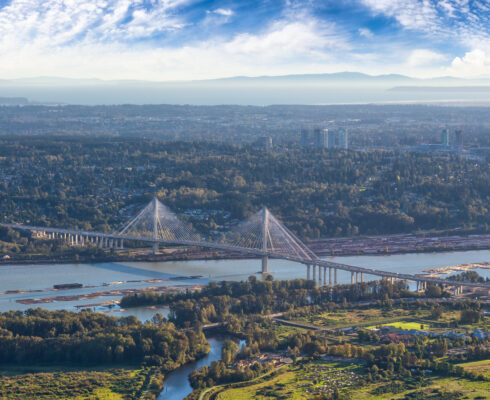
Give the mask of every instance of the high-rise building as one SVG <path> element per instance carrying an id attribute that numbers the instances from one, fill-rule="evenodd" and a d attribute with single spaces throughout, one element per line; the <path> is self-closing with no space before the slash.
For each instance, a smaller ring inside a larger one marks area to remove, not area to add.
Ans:
<path id="1" fill-rule="evenodd" d="M 336 148 L 338 145 L 338 132 L 330 132 L 327 139 L 328 144 L 328 148 Z"/>
<path id="2" fill-rule="evenodd" d="M 456 130 L 455 133 L 455 149 L 458 151 L 462 151 L 463 149 L 463 131 L 461 130 Z"/>
<path id="3" fill-rule="evenodd" d="M 448 130 L 447 128 L 442 130 L 441 137 L 442 146 L 447 147 L 445 148 L 449 147 L 449 128 Z"/>
<path id="4" fill-rule="evenodd" d="M 338 135 L 339 136 L 338 139 L 339 143 L 338 144 L 340 148 L 344 149 L 348 149 L 348 132 L 347 128 L 345 128 L 339 132 Z"/>
<path id="5" fill-rule="evenodd" d="M 328 139 L 329 135 L 328 133 L 328 129 L 324 128 L 326 129 L 315 128 L 314 131 L 314 144 L 315 148 L 328 148 Z"/>
<path id="6" fill-rule="evenodd" d="M 302 129 L 301 132 L 301 146 L 304 147 L 308 147 L 309 145 L 309 131 L 306 129 Z"/>

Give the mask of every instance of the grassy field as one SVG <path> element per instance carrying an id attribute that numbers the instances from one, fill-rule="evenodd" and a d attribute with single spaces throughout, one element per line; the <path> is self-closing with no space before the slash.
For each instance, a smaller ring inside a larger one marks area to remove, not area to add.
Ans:
<path id="1" fill-rule="evenodd" d="M 396 328 L 407 330 L 415 329 L 416 330 L 421 330 L 430 329 L 432 325 L 425 323 L 414 322 L 396 321 L 398 322 L 393 322 L 375 325 L 367 328 L 375 328 L 379 326 L 392 326 Z"/>
<path id="2" fill-rule="evenodd" d="M 488 399 L 490 391 L 490 382 L 475 381 L 459 378 L 439 378 L 435 377 L 430 379 L 428 385 L 420 388 L 407 390 L 400 393 L 392 393 L 374 394 L 373 390 L 380 386 L 386 385 L 386 382 L 369 385 L 351 392 L 353 398 L 361 400 L 377 400 L 402 399 L 407 395 L 419 391 L 423 391 L 427 398 L 431 398 L 430 395 L 439 392 L 457 392 L 462 394 L 461 398 L 467 399 L 480 400 Z"/>
<path id="3" fill-rule="evenodd" d="M 76 371 L 68 370 L 40 372 L 35 368 L 23 373 L 9 368 L 7 377 L 4 371 L 0 372 L 0 399 L 19 400 L 32 399 L 49 400 L 53 399 L 102 400 L 117 400 L 134 399 L 142 388 L 150 372 L 147 370 L 126 368 Z"/>
<path id="4" fill-rule="evenodd" d="M 324 393 L 332 393 L 335 388 L 345 388 L 356 384 L 360 376 L 355 372 L 360 368 L 356 365 L 352 364 L 331 362 L 315 361 L 304 365 L 284 367 L 279 374 L 266 381 L 239 388 L 227 389 L 223 389 L 216 398 L 222 400 L 234 400 L 255 399 L 262 400 L 271 399 L 296 400 L 308 398 Z"/>
<path id="5" fill-rule="evenodd" d="M 413 316 L 411 311 L 398 308 L 388 311 L 375 308 L 368 309 L 364 309 L 335 312 L 326 312 L 307 316 L 297 319 L 320 326 L 332 328 L 339 328 L 351 326 L 368 326 L 380 324 L 386 324 L 398 321 L 402 318 L 408 318 Z M 428 311 L 422 310 L 416 314 L 418 318 L 424 318 L 428 316 Z"/>
<path id="6" fill-rule="evenodd" d="M 483 375 L 485 378 L 490 379 L 490 360 L 481 360 L 483 361 L 478 361 L 465 363 L 457 364 L 462 367 L 466 370 L 471 372 L 475 372 Z"/>

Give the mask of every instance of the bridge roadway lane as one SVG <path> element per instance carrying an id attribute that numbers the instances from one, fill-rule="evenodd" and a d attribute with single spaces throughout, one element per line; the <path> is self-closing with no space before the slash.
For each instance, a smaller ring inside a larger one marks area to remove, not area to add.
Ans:
<path id="1" fill-rule="evenodd" d="M 159 243 L 168 245 L 200 247 L 250 254 L 254 256 L 261 257 L 267 256 L 278 259 L 283 259 L 307 265 L 317 265 L 324 267 L 339 269 L 351 272 L 359 272 L 371 275 L 383 277 L 392 277 L 397 279 L 413 281 L 422 281 L 451 286 L 479 287 L 480 288 L 490 289 L 490 283 L 480 283 L 456 281 L 450 281 L 445 279 L 416 275 L 406 274 L 384 271 L 332 262 L 318 258 L 312 259 L 300 258 L 288 256 L 278 252 L 269 251 L 265 252 L 261 250 L 234 246 L 222 243 L 199 241 L 187 241 L 158 239 L 147 237 L 143 237 L 128 235 L 65 229 L 48 227 L 40 227 L 8 223 L 0 223 L 0 225 L 21 230 L 34 231 L 52 233 L 58 233 L 91 237 L 140 241 L 150 243 Z"/>

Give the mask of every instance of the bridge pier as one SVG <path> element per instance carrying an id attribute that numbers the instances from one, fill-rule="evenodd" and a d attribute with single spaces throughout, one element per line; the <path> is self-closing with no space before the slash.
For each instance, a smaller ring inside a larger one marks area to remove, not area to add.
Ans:
<path id="1" fill-rule="evenodd" d="M 312 276 L 314 281 L 316 282 L 316 264 L 312 264 Z"/>
<path id="2" fill-rule="evenodd" d="M 351 272 L 351 284 L 354 284 L 354 272 Z"/>
<path id="3" fill-rule="evenodd" d="M 337 273 L 338 269 L 336 267 L 334 270 L 334 285 L 337 285 Z"/>
<path id="4" fill-rule="evenodd" d="M 327 283 L 327 279 L 326 275 L 327 271 L 327 267 L 323 267 L 323 285 L 324 287 Z"/>
<path id="5" fill-rule="evenodd" d="M 310 268 L 311 268 L 310 264 L 306 264 L 307 274 L 307 280 L 310 280 L 311 277 L 310 272 Z"/>
<path id="6" fill-rule="evenodd" d="M 365 282 L 364 281 L 364 274 L 362 271 L 360 275 L 361 279 L 361 283 Z"/>
<path id="7" fill-rule="evenodd" d="M 262 274 L 269 274 L 268 265 L 268 257 L 267 255 L 262 257 Z"/>
<path id="8" fill-rule="evenodd" d="M 355 283 L 358 284 L 359 282 L 359 272 L 356 272 L 355 275 Z"/>
<path id="9" fill-rule="evenodd" d="M 328 285 L 331 286 L 332 286 L 332 267 L 329 267 L 329 280 Z"/>
<path id="10" fill-rule="evenodd" d="M 157 242 L 154 242 L 152 248 L 152 253 L 153 255 L 157 254 L 159 247 Z"/>
<path id="11" fill-rule="evenodd" d="M 318 277 L 319 285 L 322 286 L 322 279 L 321 268 L 319 264 L 318 267 Z"/>

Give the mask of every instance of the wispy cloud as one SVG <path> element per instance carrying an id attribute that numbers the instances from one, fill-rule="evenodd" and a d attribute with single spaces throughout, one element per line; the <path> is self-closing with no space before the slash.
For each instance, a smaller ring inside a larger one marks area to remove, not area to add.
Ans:
<path id="1" fill-rule="evenodd" d="M 310 0 L 295 0 L 252 2 L 245 0 L 203 2 L 198 0 L 34 0 L 11 0 L 2 6 L 0 1 L 0 78 L 40 75 L 57 75 L 77 77 L 172 79 L 194 79 L 245 74 L 250 75 L 358 70 L 370 73 L 399 73 L 428 74 L 434 71 L 466 75 L 486 73 L 490 51 L 490 5 L 487 0 L 351 0 L 346 3 L 337 1 L 330 14 L 330 1 Z"/>
<path id="2" fill-rule="evenodd" d="M 423 49 L 417 49 L 412 51 L 409 58 L 408 63 L 411 67 L 416 67 L 436 64 L 440 64 L 442 62 L 447 60 L 449 58 L 445 55 L 431 50 Z"/>
<path id="3" fill-rule="evenodd" d="M 373 38 L 374 36 L 373 32 L 367 28 L 359 28 L 358 31 L 361 37 L 362 36 L 368 38 Z"/>
<path id="4" fill-rule="evenodd" d="M 228 17 L 233 15 L 234 14 L 233 10 L 232 10 L 228 8 L 219 8 L 212 11 L 212 12 L 219 15 L 226 16 Z"/>

